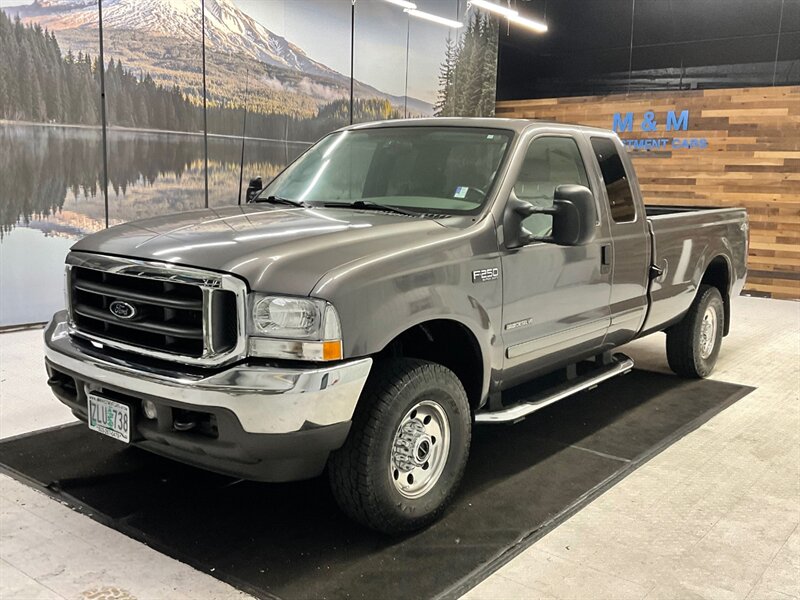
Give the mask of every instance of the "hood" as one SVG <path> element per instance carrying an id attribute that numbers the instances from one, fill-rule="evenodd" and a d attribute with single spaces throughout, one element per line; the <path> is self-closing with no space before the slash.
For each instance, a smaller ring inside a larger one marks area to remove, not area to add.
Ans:
<path id="1" fill-rule="evenodd" d="M 106 254 L 171 263 L 236 274 L 245 279 L 253 290 L 307 296 L 321 277 L 331 270 L 361 258 L 380 255 L 392 250 L 401 250 L 454 235 L 458 232 L 429 218 L 417 218 L 384 212 L 326 208 L 302 208 L 252 204 L 228 208 L 198 210 L 126 223 L 83 238 L 71 250 Z"/>

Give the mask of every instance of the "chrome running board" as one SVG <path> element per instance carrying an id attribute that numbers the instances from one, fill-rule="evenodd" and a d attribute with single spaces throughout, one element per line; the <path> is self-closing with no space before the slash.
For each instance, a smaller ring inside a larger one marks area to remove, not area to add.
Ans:
<path id="1" fill-rule="evenodd" d="M 615 354 L 611 364 L 603 366 L 575 379 L 566 382 L 533 395 L 526 401 L 514 404 L 500 410 L 492 411 L 480 411 L 475 414 L 475 423 L 494 424 L 514 422 L 522 419 L 536 411 L 576 393 L 596 387 L 600 383 L 613 377 L 627 373 L 634 367 L 634 361 L 623 354 Z"/>

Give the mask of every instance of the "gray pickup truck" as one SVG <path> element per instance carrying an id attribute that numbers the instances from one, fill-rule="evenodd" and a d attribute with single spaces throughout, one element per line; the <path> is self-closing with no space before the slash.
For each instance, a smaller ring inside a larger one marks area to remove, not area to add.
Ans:
<path id="1" fill-rule="evenodd" d="M 645 207 L 631 163 L 615 133 L 606 130 L 525 120 L 443 118 L 360 124 L 325 136 L 262 189 L 254 179 L 245 205 L 188 212 L 124 224 L 87 237 L 76 243 L 66 261 L 67 310 L 57 313 L 45 331 L 47 380 L 57 397 L 93 430 L 169 458 L 229 475 L 263 481 L 289 481 L 327 473 L 336 499 L 348 516 L 383 533 L 421 528 L 439 516 L 455 493 L 466 464 L 473 425 L 512 423 L 555 401 L 630 370 L 634 362 L 612 349 L 653 332 L 665 331 L 669 366 L 681 376 L 704 377 L 711 373 L 730 325 L 730 299 L 741 292 L 746 272 L 748 222 L 745 210 L 730 208 Z M 536 394 L 513 402 L 505 390 L 546 374 Z"/>

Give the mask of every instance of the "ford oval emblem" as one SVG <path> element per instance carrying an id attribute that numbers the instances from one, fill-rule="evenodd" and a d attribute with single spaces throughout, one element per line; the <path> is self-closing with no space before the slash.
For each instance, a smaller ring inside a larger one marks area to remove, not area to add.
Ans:
<path id="1" fill-rule="evenodd" d="M 136 316 L 137 310 L 135 306 L 127 302 L 120 300 L 114 300 L 109 307 L 109 311 L 116 317 L 120 319 L 127 320 L 131 319 Z"/>

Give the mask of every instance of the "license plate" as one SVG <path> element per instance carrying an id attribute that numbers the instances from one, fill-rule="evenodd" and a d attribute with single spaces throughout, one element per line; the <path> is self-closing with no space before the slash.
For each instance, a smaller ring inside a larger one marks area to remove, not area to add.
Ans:
<path id="1" fill-rule="evenodd" d="M 130 408 L 126 405 L 93 393 L 88 393 L 88 425 L 90 429 L 126 443 L 130 443 Z"/>

